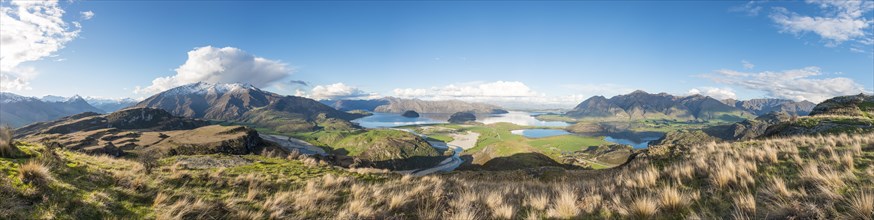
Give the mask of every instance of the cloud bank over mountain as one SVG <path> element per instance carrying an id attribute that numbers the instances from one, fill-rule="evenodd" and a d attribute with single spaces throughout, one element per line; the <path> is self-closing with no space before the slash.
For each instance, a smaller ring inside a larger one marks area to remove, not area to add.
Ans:
<path id="1" fill-rule="evenodd" d="M 151 85 L 144 88 L 136 87 L 135 92 L 139 94 L 152 94 L 179 86 L 198 82 L 219 83 L 243 83 L 252 85 L 260 88 L 270 86 L 284 79 L 292 74 L 293 70 L 289 65 L 277 60 L 272 60 L 256 56 L 234 47 L 226 47 L 220 48 L 209 46 L 196 48 L 188 52 L 188 58 L 185 63 L 175 69 L 176 74 L 172 76 L 160 77 L 153 80 Z"/>

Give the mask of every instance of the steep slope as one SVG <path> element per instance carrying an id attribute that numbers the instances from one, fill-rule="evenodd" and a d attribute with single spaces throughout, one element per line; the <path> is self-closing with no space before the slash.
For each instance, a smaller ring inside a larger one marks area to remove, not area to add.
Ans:
<path id="1" fill-rule="evenodd" d="M 601 96 L 594 96 L 577 105 L 573 110 L 566 112 L 566 116 L 582 119 L 609 120 L 667 119 L 687 121 L 696 120 L 710 120 L 741 121 L 752 115 L 740 109 L 728 105 L 709 97 L 697 95 L 682 97 L 675 96 L 664 93 L 652 94 L 639 90 L 628 94 L 615 96 L 609 99 Z"/>
<path id="2" fill-rule="evenodd" d="M 160 93 L 146 99 L 131 108 L 139 108 L 146 107 L 163 109 L 177 116 L 215 120 L 244 122 L 270 128 L 283 126 L 284 131 L 302 131 L 316 129 L 318 124 L 322 121 L 330 119 L 344 121 L 351 120 L 360 116 L 336 110 L 312 99 L 292 96 L 284 96 L 261 90 L 250 85 L 238 84 L 213 84 L 201 82 L 178 87 Z M 281 125 L 275 120 L 282 120 Z"/>
<path id="3" fill-rule="evenodd" d="M 781 99 L 752 99 L 750 100 L 741 101 L 733 100 L 723 100 L 724 103 L 753 113 L 757 115 L 763 115 L 773 111 L 781 112 L 785 112 L 791 115 L 804 116 L 809 114 L 816 104 L 808 101 L 794 102 L 796 101 Z"/>
<path id="4" fill-rule="evenodd" d="M 391 97 L 387 97 L 388 104 L 379 106 L 373 110 L 377 112 L 381 112 L 402 113 L 409 110 L 415 111 L 419 113 L 437 113 L 450 114 L 458 112 L 473 112 L 479 114 L 495 114 L 506 113 L 506 111 L 497 106 L 483 103 L 475 103 L 453 100 L 428 101 L 417 99 L 404 99 Z"/>
<path id="5" fill-rule="evenodd" d="M 27 97 L 5 92 L 0 92 L 0 124 L 7 124 L 14 127 L 18 127 L 36 122 L 47 121 L 56 119 L 67 116 L 85 112 L 104 112 L 88 104 L 85 100 L 78 96 L 73 97 L 65 100 L 54 102 L 48 102 L 32 97 Z"/>

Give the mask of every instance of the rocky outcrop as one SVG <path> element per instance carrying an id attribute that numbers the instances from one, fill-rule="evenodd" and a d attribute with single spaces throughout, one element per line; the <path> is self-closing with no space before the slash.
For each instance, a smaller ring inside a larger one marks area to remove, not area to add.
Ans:
<path id="1" fill-rule="evenodd" d="M 457 112 L 453 114 L 452 114 L 448 120 L 448 122 L 453 123 L 461 124 L 469 122 L 472 122 L 476 120 L 476 116 L 471 112 Z"/>
<path id="2" fill-rule="evenodd" d="M 149 147 L 147 151 L 164 155 L 187 155 L 210 154 L 220 153 L 227 154 L 246 154 L 258 152 L 266 145 L 255 130 L 240 126 L 225 126 L 213 125 L 182 132 L 169 138 L 162 142 Z"/>
<path id="3" fill-rule="evenodd" d="M 748 140 L 760 137 L 760 136 L 765 135 L 769 127 L 782 123 L 788 122 L 795 116 L 790 116 L 787 112 L 773 112 L 763 115 L 751 120 L 747 120 L 727 126 L 715 126 L 704 130 L 709 134 L 725 140 Z"/>
<path id="4" fill-rule="evenodd" d="M 865 117 L 869 117 L 874 118 L 874 96 L 863 94 L 858 94 L 860 95 L 835 97 L 824 101 L 816 106 L 810 113 L 811 116 L 818 115 L 833 115 L 842 116 Z"/>
<path id="5" fill-rule="evenodd" d="M 406 111 L 400 116 L 411 118 L 417 118 L 421 116 L 416 112 L 414 111 Z"/>

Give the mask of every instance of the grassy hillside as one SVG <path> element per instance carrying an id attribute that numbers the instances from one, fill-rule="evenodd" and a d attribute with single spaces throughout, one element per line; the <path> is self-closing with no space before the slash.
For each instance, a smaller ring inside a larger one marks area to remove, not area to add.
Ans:
<path id="1" fill-rule="evenodd" d="M 95 156 L 58 149 L 48 149 L 41 145 L 19 144 L 15 146 L 24 153 L 15 158 L 0 157 L 0 194 L 4 199 L 0 200 L 0 219 L 88 219 L 123 218 L 146 219 L 213 219 L 217 218 L 246 219 L 259 219 L 268 217 L 267 211 L 254 211 L 270 209 L 271 204 L 265 201 L 273 192 L 307 188 L 306 181 L 330 175 L 344 181 L 354 180 L 365 182 L 383 181 L 391 175 L 378 170 L 347 170 L 319 164 L 310 159 L 293 160 L 255 155 L 234 156 L 224 155 L 204 155 L 178 156 L 160 159 L 148 167 L 137 161 L 101 156 Z"/>
<path id="2" fill-rule="evenodd" d="M 24 154 L 16 158 L 0 157 L 0 196 L 0 218 L 22 219 L 37 218 L 82 219 L 109 218 L 180 219 L 228 218 L 239 219 L 288 218 L 297 219 L 323 218 L 336 219 L 361 218 L 477 219 L 568 218 L 645 218 L 656 217 L 664 219 L 689 218 L 717 219 L 730 218 L 778 218 L 856 219 L 870 217 L 874 206 L 874 133 L 859 135 L 810 136 L 729 143 L 716 143 L 686 146 L 680 152 L 656 147 L 624 167 L 605 170 L 562 170 L 550 169 L 478 172 L 469 171 L 417 178 L 381 173 L 377 170 L 348 170 L 319 165 L 311 161 L 251 155 L 241 156 L 206 155 L 172 157 L 159 160 L 151 170 L 132 160 L 89 155 L 25 144 L 15 145 Z"/>

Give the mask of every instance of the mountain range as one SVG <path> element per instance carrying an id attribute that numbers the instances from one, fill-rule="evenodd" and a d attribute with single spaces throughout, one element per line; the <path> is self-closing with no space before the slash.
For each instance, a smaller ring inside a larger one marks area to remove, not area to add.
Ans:
<path id="1" fill-rule="evenodd" d="M 377 112 L 400 113 L 407 111 L 414 111 L 420 113 L 435 113 L 450 114 L 458 112 L 466 112 L 470 111 L 480 114 L 507 113 L 501 107 L 490 104 L 467 102 L 456 100 L 448 100 L 432 101 L 416 99 L 407 99 L 392 97 L 385 97 L 385 98 L 366 100 L 324 100 L 320 102 L 342 111 L 359 110 L 363 110 Z"/>
<path id="2" fill-rule="evenodd" d="M 726 99 L 721 101 L 728 105 L 748 111 L 758 115 L 764 115 L 773 112 L 784 112 L 791 115 L 802 116 L 809 114 L 816 104 L 805 100 L 799 102 L 783 99 L 754 99 L 743 101 L 731 99 Z"/>
<path id="3" fill-rule="evenodd" d="M 129 108 L 154 108 L 163 109 L 177 116 L 222 121 L 232 121 L 255 124 L 260 126 L 273 128 L 278 131 L 304 131 L 317 129 L 325 124 L 343 124 L 347 126 L 353 126 L 347 121 L 360 117 L 360 115 L 340 111 L 311 99 L 293 96 L 284 96 L 274 93 L 261 90 L 253 86 L 245 84 L 214 84 L 201 82 L 177 87 L 154 95 Z"/>
<path id="4" fill-rule="evenodd" d="M 67 97 L 51 95 L 46 95 L 39 99 L 44 102 L 64 102 L 68 100 L 79 98 L 83 99 L 90 105 L 107 113 L 115 112 L 120 109 L 134 105 L 138 102 L 137 100 L 130 98 L 111 99 L 107 98 L 93 97 L 88 96 L 86 97 L 82 97 L 75 95 L 71 97 Z"/>
<path id="5" fill-rule="evenodd" d="M 686 96 L 675 96 L 665 93 L 652 94 L 640 90 L 624 95 L 618 95 L 608 99 L 602 96 L 594 96 L 584 101 L 571 110 L 565 113 L 566 116 L 577 118 L 584 118 L 610 120 L 666 119 L 687 120 L 712 120 L 741 121 L 746 118 L 753 117 L 752 113 L 739 109 L 707 96 L 698 95 Z"/>
<path id="6" fill-rule="evenodd" d="M 5 92 L 0 92 L 0 124 L 6 124 L 15 127 L 21 126 L 36 122 L 52 120 L 67 116 L 85 112 L 105 112 L 89 104 L 86 100 L 79 96 L 75 96 L 65 99 L 48 102 L 32 97 L 27 97 Z"/>

